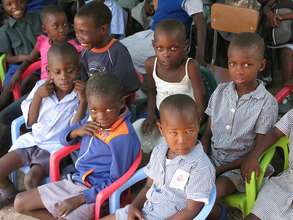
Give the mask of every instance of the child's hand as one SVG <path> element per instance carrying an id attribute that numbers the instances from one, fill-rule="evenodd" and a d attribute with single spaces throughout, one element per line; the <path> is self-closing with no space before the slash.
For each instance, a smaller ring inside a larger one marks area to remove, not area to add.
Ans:
<path id="1" fill-rule="evenodd" d="M 36 94 L 40 97 L 42 98 L 50 96 L 53 92 L 54 91 L 54 87 L 53 80 L 47 80 L 44 84 L 37 89 Z"/>
<path id="2" fill-rule="evenodd" d="M 256 157 L 252 155 L 247 155 L 247 156 L 243 161 L 241 165 L 241 174 L 244 179 L 249 183 L 250 181 L 251 174 L 254 170 L 256 172 L 256 176 L 259 176 L 260 170 L 258 161 L 258 157 Z"/>
<path id="3" fill-rule="evenodd" d="M 271 10 L 266 13 L 266 14 L 268 21 L 271 27 L 272 26 L 274 28 L 278 26 L 279 24 L 278 20 L 277 19 L 278 16 L 273 12 Z"/>
<path id="4" fill-rule="evenodd" d="M 73 139 L 77 137 L 82 137 L 86 135 L 94 136 L 94 135 L 98 129 L 99 127 L 98 123 L 97 123 L 93 121 L 90 121 L 86 123 L 86 124 L 79 128 L 74 130 L 75 131 L 72 131 L 70 136 L 71 136 L 72 140 Z"/>
<path id="5" fill-rule="evenodd" d="M 11 90 L 14 89 L 16 83 L 19 81 L 21 74 L 20 72 L 16 71 L 16 72 L 13 76 L 10 81 L 9 86 Z"/>
<path id="6" fill-rule="evenodd" d="M 128 220 L 135 220 L 140 219 L 138 220 L 143 220 L 143 217 L 141 211 L 132 205 L 129 206 L 128 216 Z"/>
<path id="7" fill-rule="evenodd" d="M 85 203 L 85 200 L 83 195 L 79 195 L 81 196 L 76 196 L 65 200 L 61 202 L 59 202 L 55 204 L 55 208 L 57 209 L 58 213 L 58 218 L 63 218 L 67 216 L 71 211 L 77 208 L 84 203 Z"/>
<path id="8" fill-rule="evenodd" d="M 77 80 L 73 83 L 75 83 L 75 85 L 74 89 L 76 92 L 80 101 L 80 102 L 84 102 L 86 101 L 85 90 L 86 85 L 85 82 L 84 82 L 80 80 Z"/>
<path id="9" fill-rule="evenodd" d="M 149 117 L 143 121 L 142 126 L 142 133 L 145 134 L 150 134 L 154 128 L 156 124 L 156 119 L 154 118 L 149 118 Z"/>

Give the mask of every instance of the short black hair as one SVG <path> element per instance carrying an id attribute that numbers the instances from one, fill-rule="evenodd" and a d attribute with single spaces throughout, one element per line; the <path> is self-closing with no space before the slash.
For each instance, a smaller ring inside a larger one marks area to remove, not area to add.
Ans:
<path id="1" fill-rule="evenodd" d="M 41 17 L 42 24 L 44 24 L 46 17 L 46 16 L 50 14 L 51 15 L 64 14 L 66 17 L 66 14 L 63 9 L 56 5 L 47 5 L 49 6 L 45 6 L 42 10 L 40 15 Z"/>
<path id="2" fill-rule="evenodd" d="M 160 32 L 168 33 L 169 34 L 177 33 L 182 34 L 183 39 L 186 40 L 186 30 L 185 25 L 181 22 L 177 20 L 173 19 L 165 19 L 158 23 L 155 29 L 155 36 Z"/>
<path id="3" fill-rule="evenodd" d="M 233 37 L 232 41 L 230 43 L 228 51 L 233 47 L 242 48 L 255 48 L 259 50 L 259 55 L 262 59 L 264 57 L 265 45 L 263 38 L 261 38 L 259 34 L 255 33 L 245 32 L 241 33 L 240 33 Z"/>
<path id="4" fill-rule="evenodd" d="M 76 16 L 79 17 L 88 17 L 92 19 L 95 23 L 97 27 L 99 27 L 105 24 L 111 24 L 112 14 L 110 10 L 106 5 L 101 2 L 97 1 L 93 1 L 85 5 L 77 12 Z"/>
<path id="5" fill-rule="evenodd" d="M 59 56 L 63 57 L 66 56 L 70 57 L 70 59 L 79 65 L 79 54 L 75 47 L 69 43 L 67 42 L 54 42 L 51 46 L 48 52 L 47 58 L 48 56 L 48 63 L 49 61 L 51 56 Z"/>
<path id="6" fill-rule="evenodd" d="M 163 112 L 168 109 L 169 110 L 170 110 L 173 112 L 178 112 L 188 116 L 189 117 L 191 116 L 195 118 L 195 121 L 199 127 L 199 123 L 200 124 L 198 108 L 195 102 L 190 96 L 183 94 L 177 94 L 169 96 L 162 101 L 159 108 L 160 114 L 164 114 Z"/>
<path id="7" fill-rule="evenodd" d="M 95 72 L 88 80 L 86 86 L 86 95 L 87 97 L 92 96 L 106 96 L 118 101 L 122 100 L 123 94 L 123 86 L 120 80 L 114 75 L 110 73 L 106 72 Z"/>

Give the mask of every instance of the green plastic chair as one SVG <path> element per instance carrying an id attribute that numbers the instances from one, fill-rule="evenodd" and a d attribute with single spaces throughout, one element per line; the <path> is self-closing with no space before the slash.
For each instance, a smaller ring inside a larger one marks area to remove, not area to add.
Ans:
<path id="1" fill-rule="evenodd" d="M 6 69 L 5 66 L 6 68 L 6 63 L 5 54 L 2 54 L 0 57 L 0 76 L 1 84 L 3 83 L 5 76 Z"/>
<path id="2" fill-rule="evenodd" d="M 238 192 L 223 198 L 221 201 L 231 207 L 239 209 L 242 213 L 243 217 L 246 217 L 251 211 L 253 207 L 258 193 L 263 183 L 264 176 L 265 172 L 269 165 L 275 153 L 277 147 L 283 149 L 284 157 L 286 163 L 284 163 L 284 167 L 288 167 L 288 147 L 289 141 L 286 136 L 281 138 L 273 145 L 266 151 L 263 154 L 259 159 L 260 163 L 260 174 L 257 178 L 255 172 L 252 173 L 250 183 L 246 182 L 245 185 L 245 193 L 240 193 Z M 287 151 L 287 156 L 285 155 Z"/>

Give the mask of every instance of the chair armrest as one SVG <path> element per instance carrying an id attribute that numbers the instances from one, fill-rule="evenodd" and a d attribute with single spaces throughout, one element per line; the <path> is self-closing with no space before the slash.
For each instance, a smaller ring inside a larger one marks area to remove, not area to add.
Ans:
<path id="1" fill-rule="evenodd" d="M 20 81 L 24 80 L 25 79 L 35 72 L 39 69 L 41 68 L 41 61 L 39 61 L 41 60 L 37 61 L 28 66 L 26 70 L 21 74 Z M 21 96 L 21 91 L 19 82 L 17 82 L 14 87 L 12 91 L 14 99 L 14 100 L 18 100 Z"/>
<path id="2" fill-rule="evenodd" d="M 95 219 L 99 219 L 100 213 L 100 209 L 105 200 L 107 199 L 118 189 L 130 179 L 133 174 L 134 176 L 134 174 L 139 166 L 142 159 L 142 151 L 141 148 L 135 160 L 126 173 L 123 174 L 119 179 L 114 182 L 109 186 L 99 192 L 96 198 L 95 217 Z M 110 207 L 112 207 L 111 202 L 110 200 Z"/>
<path id="3" fill-rule="evenodd" d="M 20 135 L 20 129 L 23 124 L 25 124 L 25 120 L 23 116 L 21 116 L 17 118 L 12 121 L 11 126 L 11 132 L 12 144 L 14 144 L 17 139 Z"/>
<path id="4" fill-rule="evenodd" d="M 209 197 L 208 204 L 205 204 L 204 206 L 198 214 L 193 220 L 202 220 L 207 218 L 214 205 L 216 198 L 216 185 L 214 185 L 211 192 Z"/>
<path id="5" fill-rule="evenodd" d="M 60 162 L 63 158 L 67 156 L 72 152 L 80 148 L 80 143 L 77 144 L 69 146 L 65 146 L 61 149 L 50 155 L 50 178 L 52 182 L 58 181 L 60 178 Z"/>
<path id="6" fill-rule="evenodd" d="M 277 100 L 278 104 L 281 104 L 287 95 L 288 96 L 292 91 L 293 93 L 293 85 L 288 85 L 284 87 L 278 92 L 277 93 L 275 96 L 276 100 Z"/>
<path id="7" fill-rule="evenodd" d="M 256 199 L 256 197 L 258 193 L 263 182 L 264 176 L 267 169 L 274 155 L 276 150 L 276 146 L 275 146 L 278 142 L 277 143 L 273 145 L 263 153 L 259 159 L 260 167 L 260 172 L 258 177 L 256 177 L 256 173 L 252 171 L 250 180 L 249 184 L 246 180 L 245 185 L 246 201 L 246 205 L 247 204 L 244 211 L 244 215 L 247 216 L 250 212 L 252 209 Z"/>

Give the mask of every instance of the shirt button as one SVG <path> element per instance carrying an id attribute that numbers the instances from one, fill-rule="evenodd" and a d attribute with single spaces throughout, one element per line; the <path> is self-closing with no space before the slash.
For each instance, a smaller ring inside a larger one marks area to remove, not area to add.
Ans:
<path id="1" fill-rule="evenodd" d="M 230 130 L 231 126 L 230 125 L 226 125 L 225 128 L 228 130 Z"/>
<path id="2" fill-rule="evenodd" d="M 235 109 L 233 107 L 231 110 L 232 113 L 235 113 Z"/>

